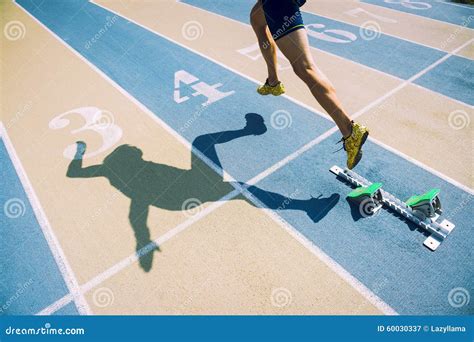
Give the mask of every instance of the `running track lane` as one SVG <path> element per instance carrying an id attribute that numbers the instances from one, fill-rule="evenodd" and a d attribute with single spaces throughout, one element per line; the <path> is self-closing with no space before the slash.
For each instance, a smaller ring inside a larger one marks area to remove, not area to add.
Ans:
<path id="1" fill-rule="evenodd" d="M 2 275 L 0 283 L 0 315 L 31 315 L 36 313 L 46 306 L 67 294 L 68 290 L 43 234 L 42 230 L 6 148 L 4 140 L 0 137 L 0 203 L 1 207 L 0 216 L 0 274 Z M 77 314 L 77 310 L 73 302 L 62 314 Z"/>

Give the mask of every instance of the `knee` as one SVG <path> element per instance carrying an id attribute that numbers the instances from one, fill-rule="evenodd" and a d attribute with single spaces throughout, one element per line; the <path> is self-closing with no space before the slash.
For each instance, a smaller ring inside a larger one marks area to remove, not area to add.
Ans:
<path id="1" fill-rule="evenodd" d="M 314 67 L 309 63 L 302 62 L 298 63 L 292 64 L 293 70 L 298 77 L 306 83 L 311 83 L 314 79 Z"/>
<path id="2" fill-rule="evenodd" d="M 335 92 L 333 85 L 323 76 L 319 75 L 315 67 L 312 63 L 302 63 L 293 65 L 293 69 L 296 75 L 308 85 L 312 89 L 316 88 L 319 92 L 326 93 L 331 93 Z"/>

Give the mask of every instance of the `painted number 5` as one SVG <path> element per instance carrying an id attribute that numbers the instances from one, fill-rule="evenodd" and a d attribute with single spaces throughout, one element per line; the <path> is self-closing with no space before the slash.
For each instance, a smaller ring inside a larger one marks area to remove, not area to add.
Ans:
<path id="1" fill-rule="evenodd" d="M 83 118 L 85 122 L 83 126 L 79 128 L 71 130 L 71 134 L 76 134 L 87 131 L 92 131 L 99 135 L 102 139 L 102 145 L 94 151 L 89 152 L 84 155 L 84 159 L 95 156 L 109 149 L 117 143 L 122 136 L 122 129 L 114 123 L 114 118 L 112 113 L 95 107 L 81 107 L 79 108 L 73 109 L 59 115 L 52 119 L 49 123 L 49 128 L 54 130 L 64 128 L 70 125 L 69 116 L 79 116 Z M 73 159 L 76 151 L 76 144 L 71 144 L 65 148 L 63 154 L 66 158 Z"/>

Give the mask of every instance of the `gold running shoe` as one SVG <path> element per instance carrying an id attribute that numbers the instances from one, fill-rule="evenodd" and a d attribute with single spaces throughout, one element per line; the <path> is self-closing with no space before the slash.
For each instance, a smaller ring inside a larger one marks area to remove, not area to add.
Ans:
<path id="1" fill-rule="evenodd" d="M 344 149 L 347 153 L 347 168 L 352 169 L 358 164 L 362 157 L 362 147 L 366 140 L 369 134 L 368 128 L 357 123 L 352 122 L 352 132 L 350 136 L 342 139 Z"/>
<path id="2" fill-rule="evenodd" d="M 257 88 L 257 92 L 261 95 L 267 95 L 271 94 L 275 96 L 277 96 L 281 95 L 285 93 L 285 89 L 284 85 L 280 82 L 279 81 L 276 85 L 272 86 L 268 83 L 268 78 L 265 83 Z"/>

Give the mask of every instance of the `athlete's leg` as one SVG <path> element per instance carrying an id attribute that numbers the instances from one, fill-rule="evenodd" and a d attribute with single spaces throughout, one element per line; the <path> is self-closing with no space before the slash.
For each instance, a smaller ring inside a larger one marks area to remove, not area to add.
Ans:
<path id="1" fill-rule="evenodd" d="M 277 47 L 273 38 L 272 37 L 267 24 L 263 10 L 261 0 L 259 0 L 254 6 L 251 11 L 250 17 L 250 21 L 253 29 L 257 37 L 260 50 L 265 61 L 266 61 L 268 73 L 268 82 L 270 85 L 274 85 L 278 83 L 277 62 Z"/>
<path id="2" fill-rule="evenodd" d="M 277 45 L 290 62 L 296 75 L 306 83 L 315 98 L 332 118 L 339 128 L 345 138 L 351 134 L 351 121 L 341 104 L 336 95 L 335 89 L 331 83 L 315 65 L 310 50 L 306 30 L 304 29 L 298 29 L 287 34 L 276 41 Z"/>

